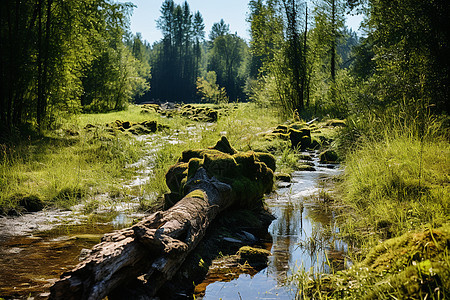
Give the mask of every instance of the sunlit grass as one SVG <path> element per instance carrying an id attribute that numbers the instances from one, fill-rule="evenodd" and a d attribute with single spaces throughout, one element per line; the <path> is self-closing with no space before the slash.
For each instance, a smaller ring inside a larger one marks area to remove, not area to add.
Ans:
<path id="1" fill-rule="evenodd" d="M 46 133 L 37 139 L 27 140 L 13 146 L 2 146 L 0 165 L 0 206 L 6 209 L 15 207 L 20 196 L 35 195 L 44 201 L 47 206 L 69 207 L 80 202 L 80 197 L 102 193 L 115 192 L 123 188 L 123 184 L 137 175 L 134 169 L 127 166 L 152 152 L 152 171 L 150 182 L 141 187 L 140 195 L 145 206 L 151 206 L 167 189 L 165 182 L 165 174 L 170 166 L 174 164 L 184 150 L 211 147 L 219 140 L 221 135 L 226 135 L 236 149 L 245 150 L 259 138 L 256 133 L 265 131 L 278 122 L 274 112 L 259 108 L 252 104 L 231 104 L 222 107 L 224 113 L 220 115 L 218 122 L 208 124 L 192 121 L 180 116 L 165 117 L 153 112 L 142 114 L 140 106 L 130 105 L 126 111 L 96 114 L 86 114 L 76 115 L 68 119 L 60 120 L 60 128 Z M 126 134 L 112 134 L 107 131 L 106 125 L 116 120 L 138 122 L 154 120 L 168 128 L 155 134 L 151 144 Z M 176 139 L 178 143 L 168 143 L 167 136 Z M 89 131 L 84 128 L 89 124 L 96 127 Z"/>
<path id="2" fill-rule="evenodd" d="M 299 272 L 295 277 L 303 293 L 302 297 L 306 299 L 444 299 L 450 288 L 448 284 L 450 278 L 448 253 L 450 198 L 450 145 L 440 129 L 439 122 L 430 122 L 420 136 L 415 128 L 407 128 L 394 122 L 381 123 L 371 120 L 357 128 L 353 125 L 340 132 L 346 134 L 353 132 L 357 138 L 352 143 L 344 145 L 347 150 L 344 163 L 344 173 L 338 181 L 337 204 L 344 207 L 337 219 L 339 234 L 348 243 L 349 254 L 355 265 L 347 270 L 330 274 L 318 274 L 314 272 Z M 341 137 L 345 143 L 347 137 Z"/>
<path id="3" fill-rule="evenodd" d="M 418 140 L 410 137 L 400 137 L 378 142 L 369 142 L 348 155 L 345 165 L 345 173 L 342 185 L 343 200 L 357 211 L 359 227 L 364 228 L 369 228 L 374 231 L 387 226 L 390 234 L 396 236 L 417 228 L 424 224 L 430 224 L 434 227 L 441 225 L 449 220 L 450 196 L 449 176 L 450 172 L 450 144 L 445 141 L 427 141 L 422 143 Z"/>

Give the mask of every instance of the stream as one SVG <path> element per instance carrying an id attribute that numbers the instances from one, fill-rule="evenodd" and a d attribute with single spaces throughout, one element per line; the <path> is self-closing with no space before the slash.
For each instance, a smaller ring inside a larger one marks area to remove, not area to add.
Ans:
<path id="1" fill-rule="evenodd" d="M 271 212 L 276 218 L 268 228 L 273 242 L 266 247 L 272 254 L 269 258 L 268 267 L 255 274 L 239 274 L 237 279 L 228 280 L 229 276 L 220 276 L 210 272 L 202 285 L 201 291 L 197 293 L 196 299 L 296 299 L 297 287 L 288 280 L 291 275 L 302 269 L 306 271 L 313 270 L 317 272 L 328 272 L 330 269 L 327 263 L 332 260 L 342 266 L 345 262 L 344 257 L 347 245 L 334 239 L 323 233 L 333 228 L 335 213 L 315 198 L 328 187 L 330 179 L 342 171 L 335 166 L 318 164 L 318 153 L 303 153 L 311 156 L 315 171 L 293 172 L 292 177 L 292 183 L 278 189 L 276 193 L 267 198 L 266 202 Z M 234 278 L 238 276 L 230 276 Z"/>
<path id="2" fill-rule="evenodd" d="M 325 205 L 318 205 L 314 198 L 322 190 L 327 188 L 327 180 L 341 172 L 334 166 L 319 164 L 317 153 L 304 153 L 311 156 L 316 171 L 302 172 L 294 172 L 291 183 L 282 185 L 277 191 L 265 200 L 271 212 L 276 218 L 269 227 L 272 242 L 264 246 L 273 253 L 269 258 L 268 266 L 260 272 L 249 274 L 236 274 L 230 277 L 210 273 L 202 284 L 202 288 L 195 295 L 196 299 L 295 299 L 297 292 L 295 285 L 289 284 L 288 278 L 301 268 L 308 270 L 312 268 L 321 272 L 328 272 L 325 253 L 341 259 L 346 246 L 338 241 L 330 240 L 328 236 L 323 234 L 323 228 L 333 228 L 334 212 Z M 0 298 L 9 299 L 48 299 L 49 289 L 62 273 L 71 269 L 77 264 L 85 249 L 89 249 L 99 242 L 103 234 L 129 226 L 136 220 L 142 218 L 144 214 L 135 212 L 140 202 L 137 197 L 126 202 L 115 200 L 114 207 L 105 207 L 96 213 L 86 215 L 81 206 L 70 211 L 58 210 L 48 210 L 16 217 L 0 217 Z M 148 155 L 131 167 L 144 166 L 136 178 L 125 186 L 131 189 L 142 185 L 150 179 L 152 150 Z M 112 203 L 107 195 L 96 195 L 98 202 Z M 155 138 L 148 137 L 148 143 L 155 145 Z M 162 139 L 166 142 L 176 142 L 176 137 L 173 139 Z"/>

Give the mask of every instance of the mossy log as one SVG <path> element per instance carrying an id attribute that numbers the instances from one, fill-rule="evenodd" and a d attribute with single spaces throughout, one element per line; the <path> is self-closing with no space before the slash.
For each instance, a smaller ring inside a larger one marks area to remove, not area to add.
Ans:
<path id="1" fill-rule="evenodd" d="M 193 174 L 184 179 L 183 190 L 185 196 L 168 210 L 155 213 L 130 228 L 123 229 L 104 236 L 101 243 L 93 247 L 88 256 L 72 270 L 63 274 L 60 279 L 51 288 L 50 299 L 102 299 L 108 295 L 113 297 L 114 290 L 137 278 L 143 281 L 149 296 L 154 296 L 162 285 L 173 277 L 188 255 L 196 246 L 203 237 L 207 228 L 214 218 L 222 211 L 240 201 L 239 193 L 233 192 L 233 184 L 221 182 L 215 176 L 209 175 L 206 166 L 199 165 Z M 270 186 L 261 190 L 271 190 L 273 182 L 273 171 L 263 173 L 272 177 L 270 181 L 254 178 L 255 181 L 267 182 Z M 262 172 L 259 168 L 254 172 Z M 259 167 L 261 162 L 256 162 Z"/>

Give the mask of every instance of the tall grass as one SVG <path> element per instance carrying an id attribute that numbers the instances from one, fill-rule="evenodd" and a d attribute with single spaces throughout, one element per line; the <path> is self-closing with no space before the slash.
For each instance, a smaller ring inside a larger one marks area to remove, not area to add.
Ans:
<path id="1" fill-rule="evenodd" d="M 350 269 L 332 274 L 324 275 L 310 274 L 309 278 L 301 277 L 299 285 L 306 287 L 304 298 L 349 299 L 405 299 L 421 299 L 425 298 L 443 299 L 450 289 L 449 278 L 448 244 L 450 220 L 450 153 L 448 117 L 431 115 L 428 107 L 421 101 L 413 101 L 381 110 L 368 110 L 360 114 L 351 116 L 347 120 L 347 127 L 342 129 L 336 143 L 344 159 L 344 172 L 337 184 L 337 202 L 346 208 L 338 218 L 339 234 L 348 242 L 351 256 L 355 265 Z"/>
<path id="2" fill-rule="evenodd" d="M 44 201 L 45 205 L 63 207 L 67 208 L 79 202 L 80 198 L 87 194 L 103 193 L 121 188 L 123 178 L 131 177 L 130 170 L 123 167 L 127 164 L 134 162 L 143 155 L 143 142 L 124 135 L 111 136 L 100 127 L 92 131 L 82 130 L 86 124 L 92 124 L 103 125 L 116 119 L 122 117 L 126 119 L 130 116 L 137 118 L 143 118 L 133 111 L 126 113 L 83 115 L 77 116 L 62 123 L 60 129 L 47 132 L 38 138 L 22 141 L 13 145 L 1 145 L 0 162 L 0 207 L 7 211 L 16 207 L 21 197 L 31 195 L 36 196 Z"/>
<path id="3" fill-rule="evenodd" d="M 344 203 L 351 205 L 357 212 L 357 220 L 359 227 L 369 229 L 370 231 L 389 230 L 389 235 L 397 236 L 425 224 L 430 224 L 434 227 L 441 225 L 449 220 L 450 196 L 450 186 L 448 177 L 450 173 L 450 144 L 445 141 L 421 141 L 416 138 L 408 136 L 387 137 L 383 141 L 375 142 L 367 142 L 347 155 L 345 166 L 345 172 L 341 186 Z"/>
<path id="4" fill-rule="evenodd" d="M 356 223 L 352 222 L 352 227 L 357 226 L 371 232 L 387 232 L 388 236 L 397 236 L 425 224 L 430 224 L 435 227 L 449 221 L 450 186 L 448 177 L 450 173 L 450 149 L 447 118 L 434 116 L 418 101 L 388 109 L 383 113 L 367 112 L 363 115 L 352 117 L 347 121 L 348 127 L 341 132 L 339 143 L 346 153 L 345 170 L 341 186 L 342 200 L 357 211 L 358 219 Z"/>

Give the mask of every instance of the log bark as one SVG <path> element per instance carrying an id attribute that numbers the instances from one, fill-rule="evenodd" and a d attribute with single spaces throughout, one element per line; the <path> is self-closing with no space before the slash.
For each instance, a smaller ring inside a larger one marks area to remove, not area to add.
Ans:
<path id="1" fill-rule="evenodd" d="M 63 274 L 60 279 L 51 287 L 49 299 L 101 299 L 107 296 L 118 287 L 137 277 L 144 280 L 149 296 L 153 296 L 164 283 L 173 277 L 191 250 L 193 250 L 203 237 L 208 226 L 218 213 L 232 205 L 235 200 L 232 195 L 230 185 L 222 183 L 213 177 L 209 178 L 205 170 L 201 167 L 192 178 L 186 183 L 187 195 L 169 210 L 156 212 L 130 228 L 120 230 L 104 236 L 101 243 L 93 247 L 89 256 L 72 270 Z"/>

